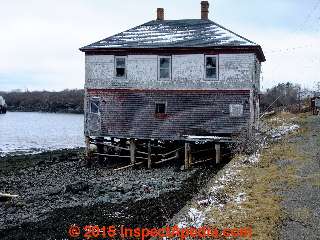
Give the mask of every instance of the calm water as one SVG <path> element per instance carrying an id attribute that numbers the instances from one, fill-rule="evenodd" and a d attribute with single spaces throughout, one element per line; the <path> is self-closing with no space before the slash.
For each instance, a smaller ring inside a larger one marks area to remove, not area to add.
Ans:
<path id="1" fill-rule="evenodd" d="M 46 150 L 55 150 L 65 148 L 84 147 L 83 124 L 83 115 L 73 114 L 43 113 L 19 112 L 7 112 L 7 114 L 0 114 L 0 155 L 4 155 L 9 153 L 13 153 L 17 154 L 22 153 L 31 153 L 40 152 Z"/>

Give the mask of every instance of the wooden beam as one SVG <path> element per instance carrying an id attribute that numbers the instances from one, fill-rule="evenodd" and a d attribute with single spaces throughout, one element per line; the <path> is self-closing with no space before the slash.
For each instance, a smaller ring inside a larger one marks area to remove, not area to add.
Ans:
<path id="1" fill-rule="evenodd" d="M 189 154 L 188 159 L 189 169 L 191 167 L 192 163 L 192 157 L 191 144 L 189 146 Z"/>
<path id="2" fill-rule="evenodd" d="M 86 150 L 85 148 L 86 156 L 89 157 L 90 153 L 90 140 L 89 136 L 85 136 L 85 146 Z"/>
<path id="3" fill-rule="evenodd" d="M 154 164 L 158 164 L 162 163 L 175 159 L 177 159 L 177 155 L 174 156 L 166 159 L 163 159 L 157 162 L 154 162 Z"/>
<path id="4" fill-rule="evenodd" d="M 14 195 L 5 193 L 0 193 L 0 202 L 3 201 L 3 202 L 8 201 L 14 198 L 18 197 L 18 195 Z"/>
<path id="5" fill-rule="evenodd" d="M 208 158 L 208 159 L 203 160 L 192 163 L 192 165 L 194 165 L 207 162 L 210 161 L 214 160 L 212 158 Z"/>
<path id="6" fill-rule="evenodd" d="M 160 154 L 164 157 L 173 153 L 175 153 L 184 148 L 182 147 L 177 149 L 176 149 L 166 153 L 164 154 Z"/>
<path id="7" fill-rule="evenodd" d="M 216 155 L 215 160 L 216 158 L 216 164 L 219 164 L 221 160 L 220 157 L 221 159 L 221 153 L 220 144 L 215 144 L 215 151 Z"/>
<path id="8" fill-rule="evenodd" d="M 136 144 L 134 139 L 130 139 L 130 156 L 131 164 L 135 164 L 136 158 Z"/>
<path id="9" fill-rule="evenodd" d="M 151 143 L 152 142 L 148 141 L 148 167 L 147 165 L 148 169 L 151 169 L 151 163 L 152 165 L 151 158 Z"/>
<path id="10" fill-rule="evenodd" d="M 211 148 L 205 149 L 200 150 L 192 152 L 192 154 L 196 154 L 206 152 L 212 151 L 212 146 Z"/>
<path id="11" fill-rule="evenodd" d="M 102 156 L 113 157 L 126 158 L 130 158 L 130 156 L 124 156 L 126 155 L 122 156 L 117 154 L 108 154 L 104 153 L 106 154 L 94 153 L 94 155 L 98 155 Z"/>
<path id="12" fill-rule="evenodd" d="M 189 157 L 190 153 L 189 155 L 190 151 L 190 143 L 186 142 L 185 143 L 185 169 L 189 169 L 190 165 L 189 167 Z"/>
<path id="13" fill-rule="evenodd" d="M 145 162 L 139 162 L 137 163 L 131 164 L 126 166 L 115 169 L 113 170 L 116 171 L 123 170 L 128 168 L 140 165 L 144 163 Z"/>

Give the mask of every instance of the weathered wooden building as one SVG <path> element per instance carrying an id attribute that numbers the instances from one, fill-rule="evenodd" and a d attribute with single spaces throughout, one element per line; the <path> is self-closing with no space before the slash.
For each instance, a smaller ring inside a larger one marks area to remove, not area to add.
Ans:
<path id="1" fill-rule="evenodd" d="M 201 19 L 165 20 L 163 8 L 157 9 L 157 19 L 81 48 L 80 50 L 85 53 L 85 133 L 88 142 L 95 142 L 95 139 L 110 139 L 131 140 L 131 148 L 136 149 L 135 142 L 162 141 L 191 143 L 197 141 L 224 141 L 243 130 L 249 131 L 257 124 L 259 113 L 259 99 L 261 62 L 265 61 L 264 53 L 259 45 L 208 19 L 209 5 L 208 1 L 201 1 Z M 136 155 L 131 151 L 131 160 Z"/>

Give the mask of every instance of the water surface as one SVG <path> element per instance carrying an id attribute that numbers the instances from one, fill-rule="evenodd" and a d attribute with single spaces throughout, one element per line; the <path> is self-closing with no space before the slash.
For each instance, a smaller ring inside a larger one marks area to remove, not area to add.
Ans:
<path id="1" fill-rule="evenodd" d="M 67 148 L 84 147 L 83 122 L 83 115 L 79 114 L 46 113 L 22 112 L 7 112 L 7 114 L 0 114 L 0 155 L 11 154 L 34 153 L 49 150 L 54 150 Z"/>

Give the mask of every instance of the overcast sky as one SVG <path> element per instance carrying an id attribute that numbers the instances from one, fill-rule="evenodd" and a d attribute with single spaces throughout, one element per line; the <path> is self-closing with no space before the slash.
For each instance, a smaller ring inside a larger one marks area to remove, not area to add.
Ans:
<path id="1" fill-rule="evenodd" d="M 60 90 L 68 88 L 83 88 L 84 82 L 84 53 L 80 52 L 78 48 L 156 18 L 156 7 L 165 7 L 165 19 L 200 18 L 200 0 L 74 0 L 0 0 L 0 90 L 24 89 L 35 90 Z M 263 64 L 263 75 L 262 86 L 263 90 L 281 82 L 290 81 L 311 88 L 315 86 L 315 82 L 320 82 L 320 0 L 240 0 L 211 0 L 210 5 L 210 19 L 261 45 L 268 61 Z"/>

